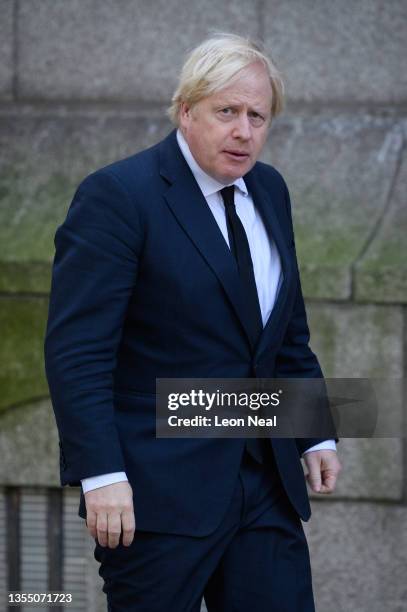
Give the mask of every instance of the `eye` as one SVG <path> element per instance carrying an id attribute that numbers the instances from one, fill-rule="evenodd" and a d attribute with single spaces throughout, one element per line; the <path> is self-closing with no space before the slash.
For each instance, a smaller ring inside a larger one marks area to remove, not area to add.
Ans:
<path id="1" fill-rule="evenodd" d="M 253 111 L 249 113 L 250 120 L 252 124 L 253 125 L 257 127 L 263 124 L 265 120 L 265 117 L 255 111 Z"/>
<path id="2" fill-rule="evenodd" d="M 223 118 L 228 118 L 233 116 L 234 110 L 230 107 L 224 107 L 218 111 L 219 115 Z"/>

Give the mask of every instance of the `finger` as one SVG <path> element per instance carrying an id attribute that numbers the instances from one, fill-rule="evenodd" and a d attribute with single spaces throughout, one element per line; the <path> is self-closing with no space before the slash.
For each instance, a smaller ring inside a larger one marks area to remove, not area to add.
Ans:
<path id="1" fill-rule="evenodd" d="M 320 463 L 317 459 L 311 458 L 308 463 L 308 469 L 309 471 L 307 475 L 307 479 L 309 484 L 311 488 L 314 492 L 319 492 L 321 487 L 321 472 Z"/>
<path id="2" fill-rule="evenodd" d="M 331 472 L 323 472 L 322 475 L 322 483 L 320 492 L 323 493 L 330 493 L 334 491 L 336 484 L 337 479 L 337 475 L 335 473 Z"/>
<path id="3" fill-rule="evenodd" d="M 96 524 L 97 538 L 100 545 L 104 547 L 107 546 L 108 541 L 107 534 L 107 513 L 101 512 L 97 514 Z"/>
<path id="4" fill-rule="evenodd" d="M 310 486 L 313 491 L 319 493 L 321 489 L 321 479 L 318 473 L 314 472 L 316 473 L 310 473 L 307 475 L 307 479 Z"/>
<path id="5" fill-rule="evenodd" d="M 113 512 L 107 516 L 107 528 L 108 548 L 116 548 L 119 543 L 121 531 L 121 518 L 119 512 Z"/>
<path id="6" fill-rule="evenodd" d="M 96 528 L 96 513 L 93 511 L 89 510 L 88 512 L 87 510 L 86 525 L 88 530 L 92 537 L 95 538 L 97 537 Z"/>
<path id="7" fill-rule="evenodd" d="M 134 509 L 126 511 L 123 511 L 121 516 L 123 536 L 122 540 L 124 546 L 130 546 L 134 538 L 135 528 L 135 520 Z"/>

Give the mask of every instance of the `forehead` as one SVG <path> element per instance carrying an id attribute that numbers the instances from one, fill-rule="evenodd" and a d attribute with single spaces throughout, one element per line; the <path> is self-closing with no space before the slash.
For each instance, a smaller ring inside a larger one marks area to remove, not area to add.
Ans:
<path id="1" fill-rule="evenodd" d="M 226 104 L 236 106 L 245 104 L 257 107 L 264 107 L 268 108 L 271 106 L 272 90 L 269 76 L 267 70 L 263 65 L 255 64 L 246 67 L 239 71 L 227 85 L 219 90 L 208 96 L 207 100 L 214 104 Z"/>

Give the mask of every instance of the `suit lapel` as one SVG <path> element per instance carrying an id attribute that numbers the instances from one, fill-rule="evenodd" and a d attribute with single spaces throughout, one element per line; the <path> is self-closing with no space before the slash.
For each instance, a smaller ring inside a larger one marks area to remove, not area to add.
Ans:
<path id="1" fill-rule="evenodd" d="M 247 318 L 244 297 L 240 286 L 236 263 L 211 211 L 193 175 L 180 150 L 176 138 L 176 134 L 174 130 L 161 144 L 160 155 L 160 172 L 171 184 L 164 196 L 168 205 L 182 227 L 213 271 L 217 277 L 230 301 L 250 343 L 250 324 Z"/>
<path id="2" fill-rule="evenodd" d="M 283 234 L 279 220 L 275 210 L 273 199 L 269 192 L 263 185 L 259 176 L 255 166 L 244 178 L 247 187 L 253 199 L 255 206 L 259 211 L 265 226 L 269 238 L 274 242 L 280 256 L 283 275 L 283 280 L 278 293 L 277 298 L 272 311 L 264 328 L 258 344 L 256 348 L 256 356 L 260 354 L 267 346 L 272 341 L 272 337 L 284 312 L 292 280 L 293 273 L 291 259 L 287 244 Z"/>

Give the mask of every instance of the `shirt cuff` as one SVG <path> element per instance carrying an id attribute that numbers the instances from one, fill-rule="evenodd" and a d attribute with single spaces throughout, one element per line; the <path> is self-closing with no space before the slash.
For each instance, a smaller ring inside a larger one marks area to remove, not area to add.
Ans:
<path id="1" fill-rule="evenodd" d="M 125 472 L 114 472 L 93 477 L 82 479 L 81 481 L 83 493 L 87 493 L 88 491 L 92 490 L 112 484 L 120 482 L 128 481 L 127 477 Z"/>
<path id="2" fill-rule="evenodd" d="M 311 447 L 303 452 L 303 455 L 307 453 L 312 451 L 325 450 L 331 450 L 336 451 L 336 445 L 335 440 L 331 439 L 329 439 L 315 445 Z"/>

